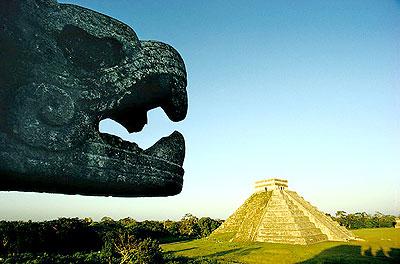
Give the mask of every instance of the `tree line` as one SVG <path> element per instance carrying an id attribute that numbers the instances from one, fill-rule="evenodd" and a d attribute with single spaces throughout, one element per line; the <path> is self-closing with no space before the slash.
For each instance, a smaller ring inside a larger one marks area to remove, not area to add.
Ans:
<path id="1" fill-rule="evenodd" d="M 372 215 L 365 212 L 349 213 L 342 211 L 337 211 L 335 216 L 330 216 L 341 225 L 349 229 L 371 228 L 392 227 L 395 225 L 395 221 L 396 217 L 392 215 L 387 215 L 377 212 Z"/>
<path id="2" fill-rule="evenodd" d="M 164 254 L 158 244 L 163 243 L 169 243 L 177 241 L 206 237 L 222 224 L 222 220 L 206 217 L 198 218 L 191 214 L 187 214 L 178 221 L 167 220 L 163 221 L 137 221 L 129 217 L 114 221 L 111 217 L 104 217 L 99 221 L 94 221 L 90 218 L 81 219 L 77 218 L 60 218 L 56 220 L 38 222 L 26 221 L 0 221 L 0 263 L 136 263 L 140 264 L 151 263 L 214 263 L 213 260 L 205 259 L 198 260 Z M 385 215 L 378 212 L 372 215 L 365 213 L 347 213 L 343 211 L 337 211 L 335 216 L 331 216 L 335 221 L 349 229 L 389 227 L 393 227 L 396 217 L 392 215 Z"/>
<path id="3" fill-rule="evenodd" d="M 198 218 L 190 214 L 186 214 L 180 221 L 152 221 L 148 220 L 139 222 L 129 217 L 116 221 L 109 217 L 103 217 L 98 223 L 89 218 L 82 219 L 76 218 L 60 218 L 56 220 L 38 222 L 26 221 L 0 221 L 0 262 L 9 263 L 137 263 L 168 263 L 167 256 L 162 253 L 159 243 L 166 243 L 190 239 L 206 237 L 221 224 L 222 220 L 216 220 L 209 217 Z M 181 259 L 181 261 L 172 260 L 172 263 L 196 263 Z"/>

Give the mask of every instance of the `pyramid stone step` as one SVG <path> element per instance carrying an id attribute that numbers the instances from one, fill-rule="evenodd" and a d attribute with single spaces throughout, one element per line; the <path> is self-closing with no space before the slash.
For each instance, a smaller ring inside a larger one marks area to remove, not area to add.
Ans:
<path id="1" fill-rule="evenodd" d="M 278 237 L 260 237 L 262 236 L 255 238 L 255 241 L 260 242 L 278 243 L 287 244 L 297 244 L 306 245 L 307 243 L 306 239 L 302 238 L 296 238 Z"/>
<path id="2" fill-rule="evenodd" d="M 292 215 L 299 216 L 304 216 L 304 214 L 303 212 L 299 210 L 295 210 L 291 211 L 292 210 L 275 210 L 268 208 L 271 210 L 268 210 L 265 214 L 269 216 L 288 216 Z"/>
<path id="3" fill-rule="evenodd" d="M 310 236 L 322 234 L 322 232 L 318 229 L 314 227 L 315 228 L 311 228 L 305 229 L 307 228 L 301 229 L 283 229 L 285 228 L 277 229 L 273 228 L 265 229 L 260 229 L 258 233 L 258 235 L 262 235 L 269 236 L 277 235 L 284 236 L 284 235 L 289 236 L 302 236 L 302 237 L 306 236 Z"/>
<path id="4" fill-rule="evenodd" d="M 216 233 L 232 232 L 236 232 L 240 227 L 243 222 L 247 217 L 248 213 L 252 210 L 249 209 L 253 208 L 257 209 L 263 206 L 264 203 L 264 207 L 265 206 L 270 196 L 270 193 L 262 193 L 258 194 L 254 194 L 247 199 L 244 204 L 219 227 L 215 232 Z"/>
<path id="5" fill-rule="evenodd" d="M 270 206 L 274 206 L 278 207 L 279 206 L 286 206 L 286 202 L 283 200 L 271 200 L 269 203 Z"/>
<path id="6" fill-rule="evenodd" d="M 263 222 L 267 221 L 270 222 L 291 222 L 295 221 L 304 222 L 309 221 L 308 217 L 303 215 L 293 215 L 287 214 L 289 215 L 283 214 L 267 214 L 269 215 L 264 215 L 262 223 Z"/>
<path id="7" fill-rule="evenodd" d="M 353 235 L 348 231 L 340 226 L 329 217 L 322 213 L 295 192 L 287 190 L 287 181 L 278 179 L 273 179 L 269 180 L 263 180 L 256 183 L 256 192 L 247 199 L 244 204 L 217 229 L 214 233 L 232 232 L 234 237 L 231 241 L 255 241 L 276 243 L 299 244 L 306 245 L 328 240 L 333 240 L 338 239 L 344 241 Z"/>
<path id="8" fill-rule="evenodd" d="M 310 236 L 305 238 L 307 243 L 308 244 L 312 244 L 320 242 L 327 241 L 328 239 L 326 235 L 321 233 L 321 234 L 313 236 Z"/>
<path id="9" fill-rule="evenodd" d="M 290 223 L 299 222 L 304 222 L 309 221 L 308 217 L 304 216 L 295 216 L 297 217 L 289 216 L 264 216 L 263 221 L 261 222 L 266 223 L 270 222 L 273 223 L 286 222 Z"/>
<path id="10" fill-rule="evenodd" d="M 273 229 L 265 230 L 260 230 L 258 233 L 259 236 L 263 236 L 268 237 L 273 236 L 271 237 L 278 236 L 298 237 L 300 237 L 313 236 L 322 234 L 320 230 L 316 228 L 311 228 L 311 229 L 291 230 Z"/>
<path id="11" fill-rule="evenodd" d="M 320 229 L 319 229 L 315 227 L 314 228 L 302 229 L 300 229 L 300 231 L 302 235 L 302 236 L 306 236 L 306 237 L 318 235 L 323 235 L 323 234 Z"/>
<path id="12" fill-rule="evenodd" d="M 327 235 L 330 240 L 334 240 L 345 241 L 354 238 L 350 231 L 341 229 L 339 224 L 318 210 L 317 207 L 312 206 L 309 202 L 306 201 L 300 196 L 295 192 L 291 191 L 287 191 L 285 195 L 287 199 L 291 199 L 296 202 L 300 204 L 306 211 L 307 209 L 307 213 L 313 220 L 311 221 L 318 223 L 317 226 L 318 228 L 322 228 L 323 232 Z"/>
<path id="13" fill-rule="evenodd" d="M 291 212 L 295 213 L 296 212 L 303 213 L 301 209 L 300 211 L 298 207 L 276 207 L 268 206 L 268 209 L 270 209 L 266 212 L 281 212 L 279 211 L 287 212 Z"/>
<path id="14" fill-rule="evenodd" d="M 300 214 L 298 213 L 294 215 L 295 214 L 293 214 L 289 211 L 268 211 L 265 213 L 265 217 L 290 217 L 294 216 L 299 217 L 304 216 L 304 214 Z"/>
<path id="15" fill-rule="evenodd" d="M 320 242 L 325 241 L 327 240 L 327 236 L 323 234 L 318 234 L 318 235 L 306 237 L 288 237 L 284 236 L 266 237 L 263 236 L 257 237 L 256 241 L 259 242 L 282 243 L 285 244 L 298 244 L 305 245 L 312 244 Z"/>
<path id="16" fill-rule="evenodd" d="M 296 222 L 285 222 L 284 224 L 276 222 L 266 223 L 262 223 L 260 226 L 260 230 L 263 229 L 274 229 L 279 228 L 284 230 L 288 230 L 303 229 L 315 228 L 315 225 L 312 223 L 308 221 L 309 222 L 304 222 L 300 223 Z"/>

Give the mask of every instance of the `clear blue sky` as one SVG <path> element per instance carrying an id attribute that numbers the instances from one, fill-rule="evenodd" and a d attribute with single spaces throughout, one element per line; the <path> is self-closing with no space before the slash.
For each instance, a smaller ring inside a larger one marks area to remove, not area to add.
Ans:
<path id="1" fill-rule="evenodd" d="M 171 44 L 181 53 L 187 66 L 188 76 L 189 110 L 187 120 L 173 124 L 159 108 L 149 113 L 149 124 L 139 134 L 129 134 L 117 124 L 105 120 L 101 125 L 102 131 L 116 134 L 145 148 L 175 130 L 181 131 L 186 138 L 187 152 L 184 167 L 186 171 L 183 193 L 174 197 L 164 198 L 109 198 L 9 192 L 0 192 L 0 215 L 6 219 L 45 219 L 63 216 L 100 218 L 107 215 L 116 219 L 128 216 L 138 219 L 177 219 L 189 212 L 199 216 L 226 218 L 251 194 L 254 180 L 272 177 L 281 177 L 289 180 L 289 187 L 323 211 L 334 214 L 335 210 L 376 212 L 400 215 L 400 1 L 339 1 L 153 1 L 65 0 L 112 16 L 130 25 L 141 39 L 155 39 Z"/>

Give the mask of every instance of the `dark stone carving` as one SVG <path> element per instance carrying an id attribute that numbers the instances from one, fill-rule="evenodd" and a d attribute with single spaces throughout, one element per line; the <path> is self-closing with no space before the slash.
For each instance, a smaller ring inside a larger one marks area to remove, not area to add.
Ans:
<path id="1" fill-rule="evenodd" d="M 111 118 L 122 124 L 131 132 L 139 132 L 147 122 L 147 111 L 160 106 L 172 121 L 182 121 L 187 113 L 186 74 L 184 63 L 177 51 L 167 44 L 154 41 L 140 41 L 130 27 L 110 17 L 76 5 L 60 4 L 51 0 L 1 0 L 0 5 L 0 190 L 11 190 L 111 196 L 160 196 L 175 195 L 181 191 L 184 171 L 182 167 L 185 153 L 184 137 L 177 131 L 161 139 L 147 150 L 143 150 L 134 143 L 126 142 L 117 137 L 98 133 L 98 125 L 102 119 Z"/>

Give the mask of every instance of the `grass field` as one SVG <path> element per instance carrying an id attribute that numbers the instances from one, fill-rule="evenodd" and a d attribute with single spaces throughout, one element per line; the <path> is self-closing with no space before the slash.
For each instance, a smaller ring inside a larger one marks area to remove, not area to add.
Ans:
<path id="1" fill-rule="evenodd" d="M 193 258 L 197 258 L 204 257 L 212 259 L 216 259 L 219 263 L 400 263 L 400 229 L 388 228 L 381 228 L 377 229 L 367 229 L 353 230 L 353 233 L 362 240 L 347 242 L 325 242 L 307 246 L 265 243 L 255 242 L 256 243 L 228 242 L 229 238 L 226 234 L 192 241 L 167 244 L 162 245 L 163 250 L 175 255 Z"/>

